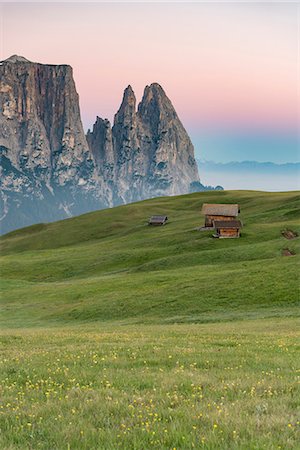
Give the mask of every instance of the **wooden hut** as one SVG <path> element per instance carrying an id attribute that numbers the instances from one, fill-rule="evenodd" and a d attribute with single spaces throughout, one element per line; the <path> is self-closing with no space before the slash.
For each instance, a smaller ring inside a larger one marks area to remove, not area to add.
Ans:
<path id="1" fill-rule="evenodd" d="M 223 238 L 236 238 L 240 237 L 240 230 L 242 226 L 241 222 L 238 220 L 215 220 L 214 223 L 214 227 L 216 231 L 214 237 Z"/>
<path id="2" fill-rule="evenodd" d="M 166 216 L 152 216 L 149 220 L 148 224 L 151 225 L 159 226 L 160 225 L 165 225 L 168 219 L 168 217 Z"/>
<path id="3" fill-rule="evenodd" d="M 238 204 L 208 204 L 204 203 L 202 207 L 202 212 L 205 216 L 205 228 L 214 228 L 214 221 L 230 221 L 235 220 L 239 213 L 240 209 Z"/>

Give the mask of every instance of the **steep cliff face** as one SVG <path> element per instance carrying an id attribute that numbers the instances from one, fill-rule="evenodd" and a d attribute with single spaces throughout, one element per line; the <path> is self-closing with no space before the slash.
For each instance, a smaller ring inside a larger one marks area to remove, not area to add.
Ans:
<path id="1" fill-rule="evenodd" d="M 105 180 L 111 182 L 114 187 L 114 197 L 124 202 L 128 202 L 156 196 L 181 194 L 190 192 L 191 183 L 199 182 L 198 170 L 194 156 L 194 148 L 172 104 L 159 84 L 154 83 L 145 88 L 143 99 L 136 110 L 136 97 L 130 85 L 126 88 L 120 108 L 115 117 L 111 132 L 109 122 L 98 118 L 92 132 L 87 134 L 88 142 L 96 158 L 101 154 L 101 162 L 105 164 L 109 156 L 114 165 L 113 175 L 102 172 Z"/>
<path id="2" fill-rule="evenodd" d="M 7 230 L 6 222 L 12 222 L 12 215 L 17 216 L 19 210 L 29 203 L 34 205 L 28 212 L 28 221 L 25 216 L 22 225 L 29 224 L 36 220 L 55 220 L 108 205 L 103 194 L 103 183 L 99 176 L 86 140 L 81 121 L 78 98 L 72 74 L 72 67 L 65 65 L 47 65 L 32 63 L 22 57 L 14 56 L 0 63 L 0 135 L 1 157 L 9 160 L 13 170 L 26 177 L 28 186 L 10 208 L 8 207 L 16 193 L 7 174 L 1 178 L 1 189 L 6 198 L 6 216 L 2 218 L 1 227 L 3 231 Z M 48 206 L 44 214 L 38 213 L 45 208 L 40 203 L 47 197 Z M 18 218 L 15 225 L 19 226 Z"/>

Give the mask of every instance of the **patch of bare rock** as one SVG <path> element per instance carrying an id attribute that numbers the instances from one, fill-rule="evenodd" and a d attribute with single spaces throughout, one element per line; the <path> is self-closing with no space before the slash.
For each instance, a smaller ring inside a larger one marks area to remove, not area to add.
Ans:
<path id="1" fill-rule="evenodd" d="M 289 229 L 288 229 L 281 231 L 282 236 L 289 240 L 294 239 L 297 237 L 298 237 L 298 233 Z"/>
<path id="2" fill-rule="evenodd" d="M 291 250 L 287 248 L 286 248 L 282 250 L 282 256 L 294 256 L 296 254 L 294 250 Z"/>

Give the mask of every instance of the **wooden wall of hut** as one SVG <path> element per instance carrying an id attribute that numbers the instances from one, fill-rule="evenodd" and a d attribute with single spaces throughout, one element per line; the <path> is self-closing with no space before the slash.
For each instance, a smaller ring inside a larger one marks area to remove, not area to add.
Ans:
<path id="1" fill-rule="evenodd" d="M 212 227 L 214 226 L 213 222 L 216 221 L 230 221 L 235 219 L 235 216 L 228 216 L 206 215 L 205 218 L 205 227 Z"/>

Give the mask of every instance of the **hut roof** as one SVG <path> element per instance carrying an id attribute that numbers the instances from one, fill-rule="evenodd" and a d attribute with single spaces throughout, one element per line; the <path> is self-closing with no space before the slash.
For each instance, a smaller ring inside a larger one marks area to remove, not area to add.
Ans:
<path id="1" fill-rule="evenodd" d="M 237 204 L 208 204 L 204 203 L 202 206 L 202 213 L 205 215 L 214 215 L 227 216 L 231 216 L 235 217 L 238 216 L 239 212 L 239 205 Z"/>
<path id="2" fill-rule="evenodd" d="M 168 219 L 168 217 L 166 216 L 152 216 L 149 221 L 149 223 L 153 224 L 157 224 L 166 222 Z"/>
<path id="3" fill-rule="evenodd" d="M 242 227 L 242 224 L 240 220 L 229 220 L 227 221 L 214 221 L 214 227 L 217 228 L 235 228 L 237 229 Z"/>

